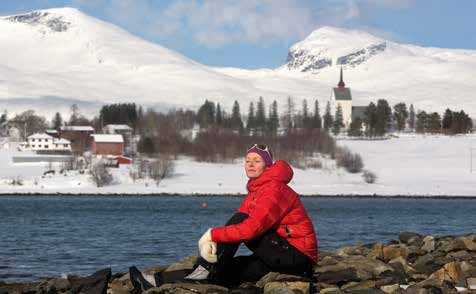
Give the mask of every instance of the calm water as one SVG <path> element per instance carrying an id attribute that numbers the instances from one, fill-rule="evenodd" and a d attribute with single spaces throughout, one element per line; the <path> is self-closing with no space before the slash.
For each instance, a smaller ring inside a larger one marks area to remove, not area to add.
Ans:
<path id="1" fill-rule="evenodd" d="M 26 281 L 48 276 L 58 276 L 64 273 L 89 274 L 102 267 L 112 267 L 114 271 L 126 271 L 129 266 L 134 265 L 143 268 L 159 264 L 169 264 L 191 254 L 197 254 L 197 240 L 207 228 L 222 224 L 229 218 L 239 205 L 241 197 L 48 197 L 23 197 L 0 197 L 0 281 Z M 385 242 L 397 238 L 400 231 L 414 231 L 424 234 L 439 235 L 460 234 L 476 232 L 476 199 L 383 199 L 361 198 L 303 198 L 304 202 L 317 230 L 320 250 L 329 250 L 359 242 Z M 209 205 L 202 209 L 203 201 Z M 247 253 L 244 248 L 240 253 Z"/>

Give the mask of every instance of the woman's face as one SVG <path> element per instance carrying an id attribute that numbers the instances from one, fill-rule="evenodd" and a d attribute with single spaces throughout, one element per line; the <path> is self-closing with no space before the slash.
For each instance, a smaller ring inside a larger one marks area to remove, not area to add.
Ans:
<path id="1" fill-rule="evenodd" d="M 266 167 L 265 163 L 261 156 L 259 154 L 252 152 L 251 152 L 246 155 L 245 162 L 245 169 L 247 177 L 251 179 L 258 178 L 264 171 Z"/>

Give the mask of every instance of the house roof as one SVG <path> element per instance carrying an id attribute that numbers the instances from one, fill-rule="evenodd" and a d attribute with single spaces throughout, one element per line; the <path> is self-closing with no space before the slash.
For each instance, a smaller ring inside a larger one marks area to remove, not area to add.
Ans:
<path id="1" fill-rule="evenodd" d="M 112 130 L 125 131 L 132 131 L 132 128 L 127 125 L 123 124 L 109 124 L 104 127 Z"/>
<path id="2" fill-rule="evenodd" d="M 350 88 L 345 88 L 342 90 L 341 90 L 338 88 L 333 88 L 334 92 L 335 101 L 336 100 L 352 100 L 351 91 L 350 93 Z"/>
<path id="3" fill-rule="evenodd" d="M 64 126 L 60 128 L 62 129 L 60 130 L 65 131 L 89 131 L 94 132 L 94 128 L 90 126 Z"/>
<path id="4" fill-rule="evenodd" d="M 34 134 L 33 134 L 29 136 L 28 135 L 28 139 L 53 139 L 53 137 L 47 134 L 43 133 L 36 133 Z"/>
<path id="5" fill-rule="evenodd" d="M 92 134 L 93 139 L 95 142 L 106 143 L 122 143 L 124 142 L 123 137 L 122 135 L 108 134 Z"/>

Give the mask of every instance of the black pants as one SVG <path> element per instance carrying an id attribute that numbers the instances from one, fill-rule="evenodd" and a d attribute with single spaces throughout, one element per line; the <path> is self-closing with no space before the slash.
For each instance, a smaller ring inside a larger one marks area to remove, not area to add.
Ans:
<path id="1" fill-rule="evenodd" d="M 273 230 L 270 230 L 259 237 L 244 244 L 254 253 L 249 256 L 234 256 L 241 243 L 217 243 L 217 249 L 218 263 L 211 264 L 200 258 L 198 263 L 210 270 L 212 281 L 218 284 L 229 286 L 237 285 L 244 282 L 254 282 L 258 280 L 263 276 L 270 272 L 276 272 L 311 277 L 312 273 L 313 261 L 293 246 L 283 237 Z M 235 213 L 226 225 L 239 224 L 249 216 L 243 213 Z"/>

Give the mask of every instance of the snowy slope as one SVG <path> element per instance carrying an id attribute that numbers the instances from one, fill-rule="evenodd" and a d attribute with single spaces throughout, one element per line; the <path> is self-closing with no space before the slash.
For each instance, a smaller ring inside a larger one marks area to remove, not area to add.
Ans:
<path id="1" fill-rule="evenodd" d="M 276 69 L 245 70 L 234 68 L 216 68 L 203 65 L 165 48 L 134 36 L 117 26 L 98 20 L 72 8 L 59 8 L 0 18 L 0 110 L 7 107 L 10 112 L 32 108 L 49 115 L 59 110 L 67 110 L 72 103 L 77 103 L 86 115 L 93 114 L 102 103 L 133 102 L 159 108 L 167 108 L 175 106 L 197 107 L 207 98 L 221 103 L 230 109 L 234 99 L 239 99 L 245 110 L 248 102 L 263 96 L 269 104 L 275 98 L 282 106 L 289 94 L 297 100 L 318 98 L 322 105 L 330 99 L 331 89 L 337 83 L 340 66 L 345 68 L 344 79 L 352 91 L 356 105 L 365 105 L 376 99 L 385 98 L 392 104 L 399 102 L 414 103 L 416 108 L 441 112 L 447 107 L 465 110 L 476 118 L 475 84 L 472 79 L 476 73 L 476 51 L 430 48 L 399 44 L 381 39 L 364 32 L 325 27 L 317 30 L 304 40 L 291 47 L 286 64 Z"/>

